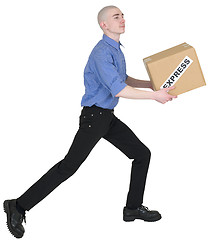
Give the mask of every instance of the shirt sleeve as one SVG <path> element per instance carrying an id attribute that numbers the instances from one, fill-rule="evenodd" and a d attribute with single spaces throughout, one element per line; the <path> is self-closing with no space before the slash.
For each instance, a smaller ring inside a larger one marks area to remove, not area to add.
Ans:
<path id="1" fill-rule="evenodd" d="M 100 50 L 94 56 L 94 62 L 95 72 L 98 78 L 102 85 L 110 91 L 113 97 L 115 97 L 120 91 L 124 89 L 127 85 L 122 78 L 118 72 L 116 67 L 114 64 L 112 56 L 110 53 L 106 53 L 104 50 Z"/>

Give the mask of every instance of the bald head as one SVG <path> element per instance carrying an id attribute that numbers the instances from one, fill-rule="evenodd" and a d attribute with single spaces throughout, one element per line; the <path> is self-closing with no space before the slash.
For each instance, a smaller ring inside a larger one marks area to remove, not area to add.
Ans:
<path id="1" fill-rule="evenodd" d="M 98 20 L 99 26 L 101 22 L 106 21 L 107 15 L 107 14 L 110 9 L 116 8 L 118 7 L 114 6 L 110 5 L 112 6 L 107 6 L 101 9 L 98 14 Z"/>

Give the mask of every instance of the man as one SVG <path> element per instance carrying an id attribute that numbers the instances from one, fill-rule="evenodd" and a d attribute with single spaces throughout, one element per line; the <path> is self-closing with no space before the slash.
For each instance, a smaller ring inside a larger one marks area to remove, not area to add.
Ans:
<path id="1" fill-rule="evenodd" d="M 25 211 L 28 211 L 41 201 L 59 185 L 64 181 L 74 174 L 87 157 L 92 149 L 101 138 L 105 139 L 123 152 L 128 158 L 133 159 L 131 173 L 130 185 L 126 205 L 123 211 L 123 221 L 133 221 L 136 219 L 141 219 L 145 221 L 156 221 L 162 218 L 158 211 L 151 211 L 142 205 L 147 173 L 150 160 L 150 151 L 135 135 L 129 128 L 114 115 L 114 108 L 117 104 L 120 97 L 132 99 L 152 99 L 164 104 L 177 96 L 168 95 L 168 92 L 171 88 L 160 90 L 155 92 L 139 90 L 134 87 L 145 88 L 152 88 L 150 81 L 142 81 L 129 77 L 126 73 L 126 68 L 124 56 L 120 48 L 120 35 L 125 32 L 125 22 L 123 13 L 116 6 L 109 6 L 102 9 L 98 15 L 98 21 L 100 26 L 104 33 L 103 38 L 94 48 L 89 57 L 84 73 L 85 92 L 81 104 L 83 107 L 80 118 L 80 124 L 79 129 L 65 158 L 54 166 L 21 196 L 17 199 L 9 200 L 4 200 L 4 209 L 7 215 L 7 224 L 10 231 L 15 237 L 20 238 L 24 235 L 24 228 L 22 223 L 25 218 Z"/>

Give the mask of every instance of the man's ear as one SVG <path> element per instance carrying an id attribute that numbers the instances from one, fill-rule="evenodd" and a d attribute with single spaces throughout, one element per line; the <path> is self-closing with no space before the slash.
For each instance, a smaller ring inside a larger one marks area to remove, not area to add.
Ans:
<path id="1" fill-rule="evenodd" d="M 100 26 L 102 29 L 106 29 L 107 27 L 106 23 L 105 22 L 101 22 L 100 25 Z"/>

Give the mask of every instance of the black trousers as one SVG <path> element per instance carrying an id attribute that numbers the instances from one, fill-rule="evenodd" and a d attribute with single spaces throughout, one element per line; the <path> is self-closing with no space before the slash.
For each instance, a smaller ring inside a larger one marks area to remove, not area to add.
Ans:
<path id="1" fill-rule="evenodd" d="M 42 200 L 58 186 L 74 174 L 85 160 L 93 148 L 102 137 L 111 143 L 125 154 L 129 159 L 133 159 L 131 173 L 130 185 L 126 205 L 129 208 L 134 209 L 140 206 L 143 202 L 143 197 L 148 169 L 151 155 L 150 151 L 135 135 L 128 127 L 115 116 L 112 110 L 100 108 L 95 106 L 83 108 L 80 117 L 80 124 L 79 129 L 67 154 L 64 159 L 56 164 L 21 196 L 17 200 L 19 206 L 28 211 Z"/>

